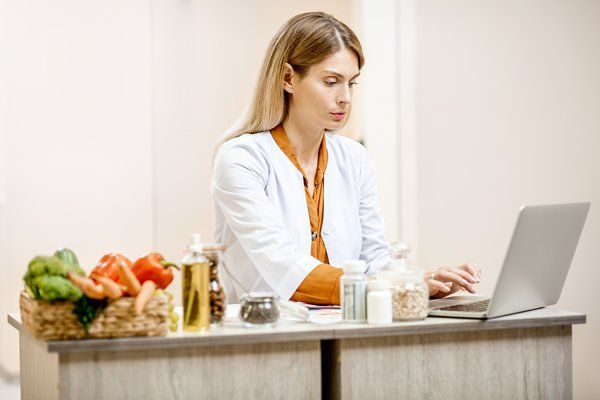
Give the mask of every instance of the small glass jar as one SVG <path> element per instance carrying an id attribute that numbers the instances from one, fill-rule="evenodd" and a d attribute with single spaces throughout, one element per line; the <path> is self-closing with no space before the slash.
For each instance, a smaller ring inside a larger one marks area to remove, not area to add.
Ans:
<path id="1" fill-rule="evenodd" d="M 222 325 L 226 310 L 226 297 L 225 292 L 219 277 L 219 270 L 225 246 L 219 243 L 202 244 L 202 255 L 208 260 L 209 268 L 209 287 L 210 309 L 210 323 L 213 325 Z"/>
<path id="2" fill-rule="evenodd" d="M 424 278 L 424 272 L 418 269 L 411 268 L 407 269 L 395 269 L 378 273 L 378 278 L 388 281 L 391 287 L 393 320 L 396 321 L 421 320 L 427 317 L 429 310 L 429 290 Z"/>
<path id="3" fill-rule="evenodd" d="M 395 267 L 398 268 L 404 269 L 408 268 L 408 259 L 410 255 L 411 251 L 411 246 L 407 242 L 401 241 L 397 241 L 390 243 L 390 249 L 389 247 L 391 257 L 394 261 Z"/>
<path id="4" fill-rule="evenodd" d="M 240 307 L 240 319 L 246 327 L 253 328 L 257 327 L 262 328 L 268 328 L 274 326 L 279 317 L 278 298 L 276 294 L 270 293 L 250 293 L 242 296 Z"/>

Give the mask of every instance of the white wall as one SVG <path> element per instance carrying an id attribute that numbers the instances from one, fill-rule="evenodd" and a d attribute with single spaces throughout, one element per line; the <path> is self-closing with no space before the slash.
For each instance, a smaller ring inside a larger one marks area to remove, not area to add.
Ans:
<path id="1" fill-rule="evenodd" d="M 400 165 L 398 154 L 398 116 L 399 102 L 397 88 L 398 47 L 395 38 L 395 0 L 382 0 L 380 1 L 361 1 L 359 5 L 360 23 L 358 34 L 365 52 L 365 65 L 361 73 L 360 82 L 365 85 L 360 87 L 363 96 L 362 105 L 364 118 L 361 127 L 365 137 L 365 144 L 372 156 L 376 172 L 380 206 L 385 225 L 386 237 L 390 242 L 399 239 L 399 183 L 395 177 Z"/>
<path id="2" fill-rule="evenodd" d="M 600 278 L 598 241 L 600 237 L 600 157 L 600 23 L 600 2 L 576 0 L 552 1 L 457 1 L 430 0 L 417 2 L 418 79 L 417 83 L 418 111 L 419 258 L 422 266 L 454 265 L 466 261 L 474 261 L 483 268 L 482 293 L 491 294 L 521 204 L 555 203 L 588 200 L 593 204 L 558 307 L 588 313 L 588 324 L 574 327 L 573 355 L 574 365 L 574 399 L 600 399 L 600 384 L 597 379 L 600 354 L 600 310 L 595 296 Z"/>

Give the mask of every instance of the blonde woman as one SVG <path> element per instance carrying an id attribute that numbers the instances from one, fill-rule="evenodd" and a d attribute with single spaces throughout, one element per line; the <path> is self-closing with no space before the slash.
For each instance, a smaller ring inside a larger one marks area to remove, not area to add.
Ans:
<path id="1" fill-rule="evenodd" d="M 366 274 L 372 274 L 390 264 L 389 250 L 379 209 L 373 164 L 363 145 L 334 133 L 345 125 L 350 115 L 353 91 L 365 60 L 361 46 L 352 29 L 330 15 L 320 12 L 311 12 L 294 16 L 280 28 L 268 47 L 251 107 L 236 128 L 226 136 L 215 157 L 212 189 L 215 211 L 215 239 L 227 246 L 224 258 L 229 274 L 223 275 L 230 302 L 236 302 L 245 291 L 274 291 L 282 298 L 316 304 L 339 304 L 339 279 L 343 272 L 338 266 L 345 260 L 360 259 L 366 262 Z M 474 265 L 466 264 L 455 268 L 442 268 L 427 272 L 430 294 L 439 298 L 463 289 L 474 293 L 473 284 L 479 281 L 479 269 Z"/>

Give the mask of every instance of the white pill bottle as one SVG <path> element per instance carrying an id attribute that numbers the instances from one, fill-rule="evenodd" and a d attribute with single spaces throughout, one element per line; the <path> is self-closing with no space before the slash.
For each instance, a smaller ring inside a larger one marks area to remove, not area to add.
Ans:
<path id="1" fill-rule="evenodd" d="M 387 281 L 375 279 L 369 282 L 368 286 L 367 303 L 367 322 L 370 324 L 380 325 L 389 324 L 393 322 L 392 305 L 392 297 L 390 289 L 390 285 Z"/>

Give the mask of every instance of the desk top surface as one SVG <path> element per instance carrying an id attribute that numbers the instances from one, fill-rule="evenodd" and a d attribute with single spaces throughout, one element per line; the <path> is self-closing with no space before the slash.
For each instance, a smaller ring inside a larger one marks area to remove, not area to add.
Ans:
<path id="1" fill-rule="evenodd" d="M 38 342 L 50 352 L 101 351 L 128 350 L 146 350 L 172 348 L 183 348 L 191 346 L 241 344 L 317 340 L 350 339 L 354 338 L 443 333 L 476 331 L 500 329 L 523 328 L 579 324 L 586 323 L 586 314 L 550 308 L 544 308 L 487 320 L 429 317 L 420 321 L 400 322 L 387 325 L 374 325 L 338 322 L 326 324 L 317 324 L 305 322 L 295 322 L 280 320 L 275 328 L 245 329 L 240 322 L 227 322 L 221 327 L 212 328 L 206 332 L 194 333 L 186 333 L 180 332 L 170 333 L 165 337 L 140 337 L 101 339 L 43 341 Z M 28 334 L 21 323 L 19 313 L 8 314 L 8 322 L 22 334 Z"/>

